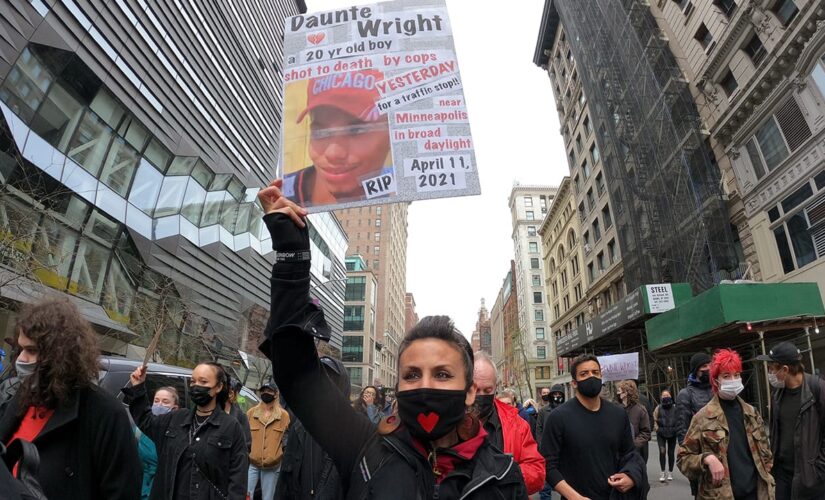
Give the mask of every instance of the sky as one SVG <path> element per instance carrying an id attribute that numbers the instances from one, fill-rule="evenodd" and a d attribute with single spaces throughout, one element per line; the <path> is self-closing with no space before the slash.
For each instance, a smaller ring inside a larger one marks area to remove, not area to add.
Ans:
<path id="1" fill-rule="evenodd" d="M 515 181 L 521 184 L 557 185 L 569 173 L 549 76 L 532 62 L 545 0 L 519 0 L 517 9 L 509 11 L 496 2 L 473 0 L 446 0 L 454 37 L 473 138 L 482 194 L 478 196 L 413 202 L 409 209 L 407 261 L 407 291 L 414 294 L 419 316 L 447 315 L 453 318 L 458 328 L 469 338 L 475 326 L 482 297 L 491 311 L 514 254 L 508 198 Z M 307 0 L 308 12 L 346 7 L 353 4 L 347 0 Z"/>

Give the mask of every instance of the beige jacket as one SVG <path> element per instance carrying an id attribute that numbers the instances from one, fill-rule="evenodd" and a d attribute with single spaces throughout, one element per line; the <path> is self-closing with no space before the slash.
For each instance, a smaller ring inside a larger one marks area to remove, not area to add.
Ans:
<path id="1" fill-rule="evenodd" d="M 274 468 L 280 465 L 283 454 L 283 437 L 290 423 L 290 415 L 276 403 L 273 411 L 269 418 L 265 420 L 265 405 L 261 403 L 247 411 L 252 438 L 251 450 L 249 456 L 249 464 L 262 469 Z"/>

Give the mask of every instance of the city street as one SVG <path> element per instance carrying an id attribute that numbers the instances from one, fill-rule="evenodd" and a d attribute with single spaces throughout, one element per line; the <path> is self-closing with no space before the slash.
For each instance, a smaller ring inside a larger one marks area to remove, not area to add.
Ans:
<path id="1" fill-rule="evenodd" d="M 660 483 L 659 478 L 661 471 L 659 466 L 658 451 L 658 446 L 655 440 L 651 440 L 649 444 L 648 475 L 650 485 L 649 500 L 678 500 L 691 498 L 689 483 L 687 479 L 678 469 L 674 467 L 673 476 L 673 481 L 668 483 Z"/>

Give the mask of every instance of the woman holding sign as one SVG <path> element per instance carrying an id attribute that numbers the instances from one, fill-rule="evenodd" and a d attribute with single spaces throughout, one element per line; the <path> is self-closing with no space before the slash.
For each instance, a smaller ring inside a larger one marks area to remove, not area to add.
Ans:
<path id="1" fill-rule="evenodd" d="M 265 212 L 264 221 L 273 237 L 276 260 L 271 281 L 271 315 L 261 349 L 273 362 L 275 379 L 290 407 L 316 441 L 328 452 L 344 480 L 348 498 L 400 499 L 439 498 L 449 499 L 528 498 L 521 473 L 511 456 L 504 455 L 490 445 L 474 409 L 476 389 L 473 383 L 473 353 L 470 345 L 446 316 L 425 318 L 409 331 L 399 346 L 399 380 L 396 392 L 399 414 L 383 418 L 377 426 L 356 412 L 325 373 L 318 358 L 314 337 L 323 321 L 323 314 L 309 299 L 310 275 L 309 235 L 304 218 L 307 211 L 281 195 L 282 181 L 278 180 L 260 192 L 259 197 Z"/>

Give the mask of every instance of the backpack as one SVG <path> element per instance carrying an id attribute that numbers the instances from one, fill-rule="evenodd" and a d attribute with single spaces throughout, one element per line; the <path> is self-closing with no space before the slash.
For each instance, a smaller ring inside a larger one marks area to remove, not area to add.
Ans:
<path id="1" fill-rule="evenodd" d="M 40 459 L 36 446 L 31 442 L 19 439 L 14 439 L 7 448 L 0 442 L 0 455 L 5 466 L 0 466 L 0 491 L 6 492 L 8 500 L 48 500 L 41 487 L 38 478 Z M 18 468 L 18 478 L 14 477 L 11 472 L 16 464 Z"/>

